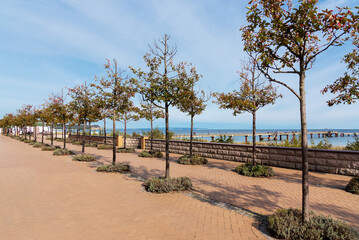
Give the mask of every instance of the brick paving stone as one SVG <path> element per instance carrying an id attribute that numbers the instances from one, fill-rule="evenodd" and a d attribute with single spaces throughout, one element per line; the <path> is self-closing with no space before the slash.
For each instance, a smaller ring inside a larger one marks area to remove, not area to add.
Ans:
<path id="1" fill-rule="evenodd" d="M 0 135 L 0 239 L 118 239 L 265 239 L 258 229 L 258 222 L 253 218 L 242 215 L 181 194 L 172 194 L 158 195 L 145 192 L 141 186 L 142 182 L 127 175 L 99 173 L 95 171 L 96 164 L 90 163 L 73 162 L 71 156 L 53 156 L 51 152 L 44 152 L 29 145 Z M 163 174 L 164 161 L 155 159 L 140 159 L 134 154 L 118 154 L 118 160 L 128 162 L 134 167 L 134 172 L 139 176 L 145 177 Z M 99 162 L 111 162 L 111 151 L 100 151 L 94 148 L 87 148 L 86 152 L 95 154 Z M 69 149 L 79 152 L 81 147 L 68 144 Z M 173 169 L 173 176 L 182 174 Z"/>

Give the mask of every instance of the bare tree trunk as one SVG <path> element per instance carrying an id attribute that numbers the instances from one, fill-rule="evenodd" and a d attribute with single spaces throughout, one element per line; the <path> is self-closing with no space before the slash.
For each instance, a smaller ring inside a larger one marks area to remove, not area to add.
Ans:
<path id="1" fill-rule="evenodd" d="M 127 144 L 126 146 L 126 141 L 127 135 L 126 137 L 127 133 L 127 120 L 125 115 L 124 118 L 124 139 L 123 137 L 124 141 L 124 148 L 126 149 Z"/>
<path id="2" fill-rule="evenodd" d="M 189 157 L 192 158 L 193 152 L 193 120 L 194 116 L 192 114 L 191 116 L 191 123 L 190 138 L 190 153 Z M 192 107 L 192 111 L 193 113 L 193 109 Z"/>
<path id="3" fill-rule="evenodd" d="M 252 148 L 253 154 L 253 164 L 255 167 L 256 163 L 256 111 L 253 111 L 252 113 L 253 121 L 252 125 L 253 137 L 252 136 L 253 140 L 253 150 Z"/>
<path id="4" fill-rule="evenodd" d="M 77 130 L 77 142 L 79 142 L 79 131 L 80 125 L 78 123 Z"/>
<path id="5" fill-rule="evenodd" d="M 89 141 L 91 144 L 92 140 L 92 136 L 91 129 L 92 131 L 91 126 L 91 122 L 89 122 Z"/>
<path id="6" fill-rule="evenodd" d="M 116 163 L 116 116 L 117 118 L 116 113 L 116 112 L 114 109 L 113 114 L 113 156 L 112 165 L 115 165 Z"/>
<path id="7" fill-rule="evenodd" d="M 56 140 L 58 136 L 57 135 L 58 132 L 57 129 L 58 124 L 56 124 L 55 129 L 55 138 Z"/>
<path id="8" fill-rule="evenodd" d="M 66 126 L 64 122 L 63 124 L 63 147 L 65 150 L 66 146 Z"/>
<path id="9" fill-rule="evenodd" d="M 105 136 L 104 141 L 105 146 L 107 144 L 107 140 L 106 127 L 106 116 L 104 119 L 104 138 Z"/>
<path id="10" fill-rule="evenodd" d="M 151 125 L 150 140 L 151 138 L 150 145 L 150 149 L 152 152 L 153 148 L 153 120 L 152 117 L 150 122 L 151 124 Z"/>
<path id="11" fill-rule="evenodd" d="M 44 143 L 44 120 L 42 123 L 42 143 Z"/>
<path id="12" fill-rule="evenodd" d="M 300 81 L 300 104 L 301 126 L 301 133 L 302 137 L 301 141 L 302 147 L 302 215 L 303 223 L 309 220 L 309 182 L 308 171 L 309 167 L 308 160 L 308 156 L 307 133 L 307 127 L 306 112 L 305 89 L 305 72 L 301 70 Z M 302 68 L 300 69 L 304 69 L 304 67 Z"/>
<path id="13" fill-rule="evenodd" d="M 35 142 L 37 141 L 37 127 L 35 122 L 34 130 L 34 134 Z"/>
<path id="14" fill-rule="evenodd" d="M 169 154 L 169 106 L 167 102 L 165 104 L 165 116 L 166 132 L 165 136 L 166 140 L 165 150 L 166 152 L 166 165 L 165 178 L 170 178 L 170 171 Z"/>
<path id="15" fill-rule="evenodd" d="M 86 131 L 86 120 L 84 120 L 83 125 L 83 132 L 82 147 L 82 153 L 86 152 L 85 151 L 85 140 L 86 134 L 85 129 Z"/>
<path id="16" fill-rule="evenodd" d="M 53 146 L 53 133 L 54 123 L 52 123 L 51 126 L 51 146 Z"/>

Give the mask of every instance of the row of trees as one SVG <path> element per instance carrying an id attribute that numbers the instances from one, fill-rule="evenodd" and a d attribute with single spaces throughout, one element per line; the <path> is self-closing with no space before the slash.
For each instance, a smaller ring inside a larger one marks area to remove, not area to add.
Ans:
<path id="1" fill-rule="evenodd" d="M 268 104 L 273 104 L 278 97 L 282 97 L 270 83 L 275 83 L 285 87 L 298 98 L 300 108 L 302 159 L 302 198 L 303 221 L 307 220 L 309 216 L 308 155 L 306 109 L 306 97 L 305 84 L 307 71 L 311 69 L 317 57 L 331 47 L 340 46 L 351 39 L 355 49 L 344 57 L 344 61 L 349 66 L 345 75 L 332 84 L 324 88 L 322 92 L 340 93 L 337 97 L 329 101 L 329 105 L 344 103 L 350 104 L 359 98 L 358 81 L 358 14 L 347 8 L 339 8 L 335 10 L 318 10 L 318 0 L 299 1 L 294 6 L 290 0 L 250 0 L 247 14 L 247 25 L 241 27 L 244 50 L 250 59 L 244 63 L 240 75 L 241 83 L 240 90 L 229 93 L 212 93 L 221 108 L 232 109 L 234 115 L 247 111 L 253 115 L 253 135 L 255 136 L 256 111 Z M 31 118 L 29 112 L 33 111 L 33 107 L 25 106 L 18 112 L 15 125 L 22 127 L 34 124 L 39 118 L 43 122 L 54 125 L 55 119 L 65 125 L 66 122 L 75 122 L 85 124 L 96 120 L 109 118 L 113 120 L 113 128 L 115 133 L 116 121 L 121 120 L 125 126 L 125 137 L 127 122 L 141 117 L 151 121 L 151 130 L 153 120 L 164 117 L 166 129 L 166 177 L 170 177 L 169 166 L 169 107 L 177 107 L 191 117 L 191 142 L 190 155 L 192 155 L 192 146 L 193 118 L 204 111 L 208 95 L 197 89 L 196 85 L 202 76 L 198 74 L 195 67 L 185 62 L 175 63 L 177 49 L 169 44 L 170 37 L 165 35 L 150 47 L 150 51 L 143 57 L 147 69 L 129 67 L 134 76 L 129 78 L 124 69 L 119 68 L 117 60 L 109 61 L 104 65 L 108 75 L 101 77 L 95 77 L 95 83 L 88 85 L 84 84 L 68 90 L 72 100 L 65 104 L 63 97 L 50 97 L 36 119 Z M 298 78 L 298 90 L 277 78 L 278 74 L 295 74 Z M 143 103 L 140 108 L 135 107 L 132 100 L 136 93 L 140 94 Z M 14 116 L 9 114 L 2 119 L 2 126 L 8 126 Z M 256 143 L 253 136 L 253 164 L 255 164 Z M 116 161 L 115 140 L 113 142 L 113 165 Z M 262 80 L 261 76 L 270 81 L 268 85 Z M 113 134 L 114 140 L 117 134 Z"/>

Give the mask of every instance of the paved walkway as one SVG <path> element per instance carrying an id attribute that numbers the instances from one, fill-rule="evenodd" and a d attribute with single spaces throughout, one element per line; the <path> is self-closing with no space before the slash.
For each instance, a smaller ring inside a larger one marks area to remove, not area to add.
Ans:
<path id="1" fill-rule="evenodd" d="M 191 178 L 196 191 L 213 199 L 240 207 L 261 214 L 268 214 L 272 213 L 279 208 L 301 208 L 301 171 L 282 168 L 273 168 L 277 176 L 270 178 L 255 178 L 242 176 L 232 171 L 238 163 L 228 161 L 209 159 L 209 164 L 202 166 L 191 166 L 178 164 L 176 161 L 180 155 L 171 154 L 172 159 L 170 168 L 171 176 L 187 176 Z M 326 215 L 330 215 L 338 219 L 344 220 L 359 230 L 359 196 L 344 191 L 345 186 L 352 177 L 347 176 L 310 172 L 310 207 L 314 212 Z M 165 163 L 164 159 L 139 158 L 134 154 L 118 154 L 118 161 L 126 163 L 131 165 L 133 174 L 146 178 L 150 176 L 164 176 Z M 86 152 L 94 154 L 99 157 L 99 162 L 106 163 L 111 163 L 112 152 L 107 150 L 98 150 L 95 148 L 87 148 Z M 80 146 L 69 145 L 69 147 L 79 153 L 81 148 Z"/>
<path id="2" fill-rule="evenodd" d="M 51 152 L 44 152 L 29 145 L 0 135 L 0 239 L 114 239 L 265 239 L 258 229 L 258 222 L 254 219 L 206 203 L 181 194 L 173 194 L 159 195 L 147 193 L 142 190 L 140 181 L 121 174 L 96 173 L 94 164 L 87 163 L 73 162 L 69 156 L 54 157 Z M 119 159 L 129 161 L 134 168 L 135 173 L 144 176 L 162 174 L 163 160 L 141 159 L 134 154 L 118 154 Z M 207 171 L 211 168 L 198 168 L 194 171 L 190 168 L 184 168 L 176 164 L 172 164 L 173 176 L 202 170 Z M 111 151 L 100 151 L 89 147 L 88 151 L 94 153 L 100 162 L 110 161 Z M 79 151 L 81 147 L 69 145 L 70 149 Z M 196 188 L 200 189 L 198 180 L 195 180 Z"/>

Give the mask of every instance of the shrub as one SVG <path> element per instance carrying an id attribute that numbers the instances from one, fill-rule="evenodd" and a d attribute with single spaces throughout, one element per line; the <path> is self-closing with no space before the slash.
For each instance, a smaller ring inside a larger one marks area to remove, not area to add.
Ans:
<path id="1" fill-rule="evenodd" d="M 133 148 L 117 148 L 116 152 L 119 153 L 135 153 L 135 149 Z"/>
<path id="2" fill-rule="evenodd" d="M 359 177 L 353 177 L 346 186 L 345 190 L 352 193 L 357 194 L 359 194 Z"/>
<path id="3" fill-rule="evenodd" d="M 53 155 L 59 156 L 64 155 L 73 155 L 75 154 L 71 151 L 67 149 L 63 149 L 60 148 L 56 149 L 53 153 Z"/>
<path id="4" fill-rule="evenodd" d="M 321 215 L 317 216 L 310 212 L 310 220 L 302 225 L 301 210 L 297 209 L 279 209 L 272 215 L 268 216 L 268 227 L 271 232 L 277 237 L 283 239 L 297 240 L 301 239 L 310 240 L 317 240 L 321 239 L 330 240 L 338 240 L 336 239 L 348 240 L 359 239 L 359 234 L 351 227 L 344 222 L 343 221 L 335 220 L 329 217 L 325 217 Z"/>
<path id="5" fill-rule="evenodd" d="M 75 145 L 82 145 L 82 142 L 80 141 L 73 141 L 72 144 Z"/>
<path id="6" fill-rule="evenodd" d="M 153 139 L 165 139 L 165 135 L 160 129 L 156 127 L 157 128 L 154 128 L 152 133 Z M 144 136 L 148 136 L 150 139 L 151 133 L 150 129 L 149 131 L 142 131 L 142 133 Z M 175 134 L 175 132 L 169 131 L 169 139 L 173 139 L 173 138 Z"/>
<path id="7" fill-rule="evenodd" d="M 34 143 L 33 147 L 36 148 L 40 148 L 44 146 L 44 144 L 39 142 L 35 142 L 37 143 Z"/>
<path id="8" fill-rule="evenodd" d="M 101 172 L 118 172 L 122 173 L 125 172 L 129 172 L 130 170 L 130 166 L 125 164 L 119 163 L 118 163 L 114 165 L 103 165 L 98 167 L 96 171 Z"/>
<path id="9" fill-rule="evenodd" d="M 51 137 L 46 137 L 46 140 L 51 140 Z"/>
<path id="10" fill-rule="evenodd" d="M 168 178 L 157 177 L 153 177 L 148 179 L 147 179 L 143 185 L 147 191 L 155 193 L 166 193 L 174 191 L 181 191 L 188 190 L 192 187 L 192 183 L 190 179 L 188 177 Z"/>
<path id="11" fill-rule="evenodd" d="M 150 158 L 154 157 L 147 151 L 142 151 L 139 155 L 139 157 Z"/>
<path id="12" fill-rule="evenodd" d="M 220 136 L 213 141 L 213 142 L 222 143 L 233 143 L 234 141 L 232 136 L 228 136 L 228 137 L 225 135 L 220 135 Z"/>
<path id="13" fill-rule="evenodd" d="M 62 138 L 58 138 L 54 140 L 58 142 L 63 142 L 63 139 Z"/>
<path id="14" fill-rule="evenodd" d="M 87 154 L 81 154 L 83 155 L 78 155 L 72 158 L 74 159 L 71 160 L 76 161 L 82 161 L 87 162 L 94 161 L 96 160 L 94 156 Z"/>
<path id="15" fill-rule="evenodd" d="M 29 145 L 35 145 L 33 144 L 38 143 L 34 140 L 33 140 L 29 142 Z"/>
<path id="16" fill-rule="evenodd" d="M 85 146 L 88 147 L 97 147 L 98 143 L 92 142 L 88 142 L 90 143 L 86 143 Z"/>
<path id="17" fill-rule="evenodd" d="M 26 139 L 22 142 L 28 143 L 32 142 L 31 141 L 27 139 Z"/>
<path id="18" fill-rule="evenodd" d="M 21 137 L 19 140 L 23 142 L 27 139 Z"/>
<path id="19" fill-rule="evenodd" d="M 56 146 L 49 146 L 46 145 L 42 146 L 41 150 L 44 151 L 53 151 L 57 149 L 58 148 L 60 147 Z"/>
<path id="20" fill-rule="evenodd" d="M 243 164 L 236 167 L 235 170 L 238 173 L 245 176 L 256 177 L 268 177 L 276 175 L 271 167 L 257 164 L 258 165 L 254 165 L 251 163 L 245 163 L 247 164 Z"/>
<path id="21" fill-rule="evenodd" d="M 101 150 L 108 149 L 113 149 L 113 145 L 111 145 L 99 144 L 97 147 L 97 149 Z"/>
<path id="22" fill-rule="evenodd" d="M 154 157 L 157 158 L 162 158 L 163 156 L 162 152 L 158 150 L 152 150 L 148 151 L 142 151 L 139 155 L 139 157 L 143 157 L 150 158 Z"/>
<path id="23" fill-rule="evenodd" d="M 322 140 L 317 144 L 315 144 L 313 138 L 311 141 L 311 148 L 322 149 L 332 149 L 333 146 L 327 138 L 324 138 L 324 140 Z"/>
<path id="24" fill-rule="evenodd" d="M 187 155 L 180 157 L 178 162 L 181 164 L 188 165 L 198 165 L 207 164 L 208 162 L 209 161 L 205 158 L 200 156 L 193 155 L 191 158 Z"/>
<path id="25" fill-rule="evenodd" d="M 358 136 L 354 136 L 354 142 L 350 143 L 347 144 L 346 147 L 347 150 L 358 151 L 359 151 L 359 138 Z"/>

